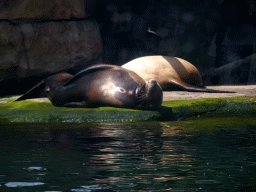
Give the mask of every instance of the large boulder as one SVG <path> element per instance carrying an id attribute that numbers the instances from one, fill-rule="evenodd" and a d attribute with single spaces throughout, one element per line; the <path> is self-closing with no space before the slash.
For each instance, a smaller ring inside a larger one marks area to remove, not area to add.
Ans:
<path id="1" fill-rule="evenodd" d="M 16 1 L 6 1 L 0 2 L 0 91 L 0 95 L 13 94 L 13 90 L 21 90 L 16 93 L 23 92 L 40 80 L 51 74 L 63 71 L 75 73 L 80 70 L 101 61 L 102 44 L 98 25 L 93 16 L 95 11 L 95 1 L 87 0 L 40 0 L 36 1 L 28 0 L 18 0 Z M 12 87 L 12 91 L 10 92 L 9 87 Z"/>
<path id="2" fill-rule="evenodd" d="M 33 23 L 24 23 L 17 25 L 13 25 L 9 22 L 0 22 L 0 41 L 1 45 L 0 48 L 1 52 L 0 59 L 0 81 L 6 80 L 14 77 L 17 78 L 24 78 L 33 75 L 39 75 L 53 73 L 60 71 L 64 71 L 73 68 L 85 67 L 93 61 L 99 59 L 101 52 L 101 44 L 99 31 L 95 22 L 86 20 L 87 21 L 67 21 L 55 22 Z"/>
<path id="3" fill-rule="evenodd" d="M 94 5 L 95 1 L 87 0 L 36 0 L 38 1 L 32 0 L 21 0 L 9 1 L 5 0 L 0 2 L 0 19 L 12 20 L 17 19 L 38 19 L 40 20 L 45 19 L 49 20 L 56 19 L 84 18 L 90 16 L 94 11 Z"/>

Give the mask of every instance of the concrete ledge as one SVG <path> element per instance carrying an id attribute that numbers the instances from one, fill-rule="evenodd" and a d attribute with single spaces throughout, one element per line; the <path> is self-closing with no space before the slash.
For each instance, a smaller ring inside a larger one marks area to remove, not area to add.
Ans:
<path id="1" fill-rule="evenodd" d="M 225 91 L 237 92 L 235 93 L 213 93 L 199 92 L 195 92 L 175 91 L 165 91 L 163 95 L 164 97 L 164 101 L 173 100 L 189 100 L 193 99 L 210 98 L 218 98 L 231 97 L 248 96 L 252 96 L 256 97 L 256 85 L 239 85 L 241 86 L 234 85 L 225 85 L 223 86 L 207 86 L 208 89 L 211 89 Z"/>

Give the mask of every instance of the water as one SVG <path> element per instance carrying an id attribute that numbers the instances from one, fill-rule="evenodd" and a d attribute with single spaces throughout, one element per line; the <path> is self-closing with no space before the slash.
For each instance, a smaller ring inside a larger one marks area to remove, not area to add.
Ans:
<path id="1" fill-rule="evenodd" d="M 172 123 L 156 122 L 152 123 L 134 124 L 93 124 L 75 125 L 70 124 L 56 125 L 52 124 L 42 125 L 0 125 L 0 144 L 1 148 L 0 159 L 0 191 L 21 191 L 60 192 L 73 191 L 77 192 L 116 191 L 172 191 L 176 192 L 211 191 L 251 191 L 256 190 L 256 126 L 244 127 L 221 128 L 202 131 L 195 129 L 186 129 L 182 127 L 172 126 Z"/>

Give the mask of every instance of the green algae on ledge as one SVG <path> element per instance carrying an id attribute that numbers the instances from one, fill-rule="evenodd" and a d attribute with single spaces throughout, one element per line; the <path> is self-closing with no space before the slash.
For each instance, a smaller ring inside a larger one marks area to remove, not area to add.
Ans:
<path id="1" fill-rule="evenodd" d="M 84 122 L 127 122 L 146 121 L 153 120 L 159 115 L 157 111 L 145 111 L 133 109 L 129 109 L 110 107 L 86 108 L 76 108 L 54 107 L 51 103 L 47 102 L 39 102 L 28 100 L 23 101 L 15 102 L 10 102 L 0 106 L 0 116 L 1 114 L 0 122 L 36 122 L 79 122 L 77 123 Z"/>
<path id="2" fill-rule="evenodd" d="M 195 116 L 208 117 L 255 117 L 256 119 L 256 97 L 231 97 L 229 98 L 210 98 L 191 100 L 171 101 L 167 101 L 163 103 L 163 106 L 167 106 L 172 107 L 173 111 L 173 112 L 176 116 L 176 119 L 182 119 Z"/>
<path id="3" fill-rule="evenodd" d="M 214 132 L 224 128 L 231 128 L 235 129 L 241 127 L 251 127 L 256 128 L 256 118 L 254 117 L 245 118 L 241 117 L 203 117 L 197 118 L 199 117 L 194 117 L 186 120 L 167 122 L 160 122 L 163 128 L 165 133 L 172 132 L 177 129 L 180 131 L 189 132 L 194 132 L 199 131 L 199 135 L 202 131 L 208 131 L 210 130 Z"/>
<path id="4" fill-rule="evenodd" d="M 162 106 L 163 107 L 156 111 L 148 111 L 132 109 L 110 107 L 88 108 L 73 108 L 55 107 L 49 102 L 39 102 L 31 100 L 28 100 L 16 102 L 12 102 L 16 97 L 8 98 L 8 103 L 0 105 L 0 123 L 17 122 L 75 122 L 79 123 L 86 122 L 128 122 L 151 121 L 168 121 L 179 120 L 192 117 L 256 117 L 256 97 L 245 97 L 223 98 L 211 98 L 191 100 L 167 101 L 163 102 Z"/>

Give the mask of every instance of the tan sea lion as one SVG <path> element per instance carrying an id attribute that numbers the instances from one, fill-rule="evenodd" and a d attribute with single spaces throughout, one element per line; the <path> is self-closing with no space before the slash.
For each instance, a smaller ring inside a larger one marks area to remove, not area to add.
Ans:
<path id="1" fill-rule="evenodd" d="M 183 90 L 187 91 L 204 92 L 215 92 L 222 93 L 227 91 L 222 91 L 207 89 L 202 86 L 202 78 L 199 72 L 196 67 L 189 62 L 183 59 L 175 57 L 165 56 L 147 56 L 145 57 L 141 57 L 133 60 L 121 66 L 124 68 L 133 71 L 145 80 L 151 79 L 155 79 L 160 85 L 164 91 Z"/>
<path id="2" fill-rule="evenodd" d="M 162 90 L 159 84 L 155 80 L 151 79 L 145 81 L 135 73 L 119 66 L 101 64 L 99 65 L 95 65 L 84 70 L 73 76 L 66 73 L 60 73 L 49 77 L 42 81 L 18 99 L 17 101 L 35 97 L 36 96 L 41 97 L 45 94 L 49 99 L 53 105 L 61 107 L 91 107 L 108 106 L 143 109 L 156 109 L 160 107 L 162 102 L 163 96 Z"/>

